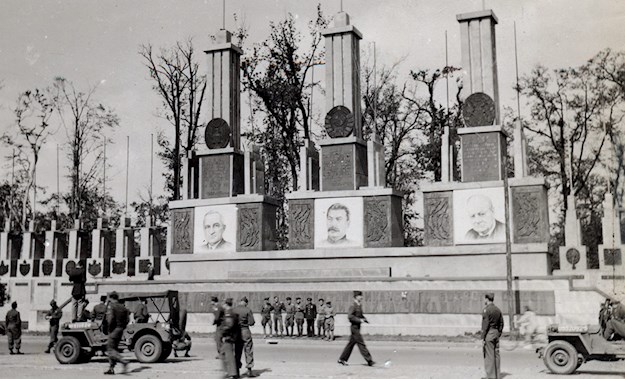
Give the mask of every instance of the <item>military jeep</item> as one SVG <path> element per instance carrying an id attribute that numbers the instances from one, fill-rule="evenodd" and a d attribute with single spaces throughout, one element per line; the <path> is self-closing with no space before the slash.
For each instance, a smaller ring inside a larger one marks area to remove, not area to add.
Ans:
<path id="1" fill-rule="evenodd" d="M 134 352 L 137 360 L 143 363 L 163 362 L 168 358 L 172 350 L 172 343 L 180 337 L 181 329 L 179 300 L 177 291 L 167 291 L 165 292 L 139 293 L 119 293 L 119 300 L 124 302 L 127 308 L 132 312 L 141 301 L 146 301 L 150 317 L 147 323 L 129 323 L 125 329 L 119 347 L 120 351 L 128 350 Z M 89 322 L 75 322 L 63 324 L 60 331 L 61 337 L 55 347 L 54 352 L 57 360 L 62 364 L 71 364 L 88 362 L 96 353 L 105 351 L 108 339 L 101 321 L 91 321 Z"/>
<path id="2" fill-rule="evenodd" d="M 583 364 L 591 360 L 612 361 L 625 359 L 625 341 L 609 341 L 604 338 L 599 325 L 567 326 L 559 326 L 556 324 L 549 326 L 547 330 L 548 344 L 543 349 L 539 349 L 539 357 L 542 357 L 547 368 L 554 374 L 572 374 Z"/>

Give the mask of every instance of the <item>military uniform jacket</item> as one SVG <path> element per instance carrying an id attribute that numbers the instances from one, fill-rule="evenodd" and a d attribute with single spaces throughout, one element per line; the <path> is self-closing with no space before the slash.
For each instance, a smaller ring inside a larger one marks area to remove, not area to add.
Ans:
<path id="1" fill-rule="evenodd" d="M 20 333 L 21 331 L 21 319 L 19 311 L 18 311 L 14 309 L 10 309 L 6 314 L 5 320 L 6 324 L 6 329 L 11 331 L 14 333 Z"/>
<path id="2" fill-rule="evenodd" d="M 74 283 L 72 291 L 72 295 L 75 299 L 79 299 L 83 297 L 86 293 L 85 283 L 86 281 L 86 272 L 84 268 L 74 268 L 69 276 L 69 280 Z"/>
<path id="3" fill-rule="evenodd" d="M 219 327 L 222 333 L 222 335 L 226 341 L 233 342 L 237 340 L 240 330 L 240 325 L 237 313 L 234 312 L 232 308 L 227 310 L 224 310 L 223 319 Z"/>
<path id="4" fill-rule="evenodd" d="M 124 328 L 127 326 L 129 319 L 129 311 L 125 306 L 120 303 L 116 302 L 112 302 L 109 306 L 107 312 L 107 321 L 109 332 L 116 328 Z"/>
<path id="5" fill-rule="evenodd" d="M 106 316 L 107 308 L 106 304 L 102 303 L 100 303 L 95 305 L 92 314 L 92 320 L 96 320 L 98 321 L 103 320 Z"/>
<path id="6" fill-rule="evenodd" d="M 297 304 L 294 305 L 295 309 L 295 319 L 304 319 L 304 305 L 300 303 L 300 304 L 295 303 Z"/>
<path id="7" fill-rule="evenodd" d="M 296 311 L 296 308 L 294 304 L 289 304 L 291 305 L 285 305 L 286 314 L 286 318 L 290 319 L 295 317 L 294 316 Z"/>
<path id="8" fill-rule="evenodd" d="M 249 307 L 242 305 L 240 305 L 234 308 L 233 307 L 233 311 L 238 317 L 239 323 L 241 327 L 249 327 L 255 325 L 255 321 L 254 318 L 253 313 Z"/>
<path id="9" fill-rule="evenodd" d="M 273 312 L 275 316 L 281 316 L 282 312 L 286 309 L 285 304 L 281 302 L 279 302 L 273 304 Z"/>
<path id="10" fill-rule="evenodd" d="M 353 326 L 355 326 L 359 327 L 362 323 L 362 319 L 364 319 L 365 318 L 363 313 L 361 304 L 355 302 L 349 307 L 348 314 L 348 319 Z"/>
<path id="11" fill-rule="evenodd" d="M 309 320 L 313 320 L 315 319 L 317 315 L 317 311 L 316 306 L 315 304 L 306 304 L 304 310 L 304 314 L 305 318 Z"/>
<path id="12" fill-rule="evenodd" d="M 484 341 L 489 331 L 493 330 L 497 330 L 500 336 L 504 326 L 504 320 L 501 312 L 498 307 L 493 304 L 488 304 L 484 309 L 482 315 L 482 332 L 481 337 Z"/>
<path id="13" fill-rule="evenodd" d="M 334 307 L 330 306 L 331 307 L 325 307 L 324 309 L 324 313 L 325 319 L 334 318 L 335 314 L 336 316 L 336 311 Z"/>
<path id="14" fill-rule="evenodd" d="M 214 316 L 213 326 L 214 325 L 218 326 L 219 327 L 223 319 L 224 310 L 222 306 L 218 304 L 214 304 L 212 308 L 212 312 Z"/>
<path id="15" fill-rule="evenodd" d="M 274 308 L 272 305 L 265 303 L 262 308 L 260 314 L 261 312 L 261 316 L 265 319 L 270 319 L 271 313 L 272 312 Z"/>
<path id="16" fill-rule="evenodd" d="M 61 309 L 57 307 L 56 309 L 50 309 L 46 314 L 49 318 L 49 322 L 50 326 L 58 326 L 59 322 L 62 317 L 62 311 Z"/>

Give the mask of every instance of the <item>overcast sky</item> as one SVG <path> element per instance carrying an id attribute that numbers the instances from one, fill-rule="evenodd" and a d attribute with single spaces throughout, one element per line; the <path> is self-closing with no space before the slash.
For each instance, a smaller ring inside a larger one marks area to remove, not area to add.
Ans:
<path id="1" fill-rule="evenodd" d="M 47 1 L 25 0 L 2 0 L 0 6 L 0 81 L 5 85 L 0 91 L 0 133 L 10 129 L 13 117 L 11 111 L 19 93 L 29 89 L 46 87 L 57 76 L 65 77 L 82 89 L 98 84 L 97 100 L 114 109 L 121 118 L 121 126 L 113 136 L 115 144 L 109 148 L 108 155 L 115 166 L 110 174 L 109 187 L 118 201 L 124 200 L 126 135 L 130 135 L 130 201 L 149 184 L 150 134 L 168 128 L 168 124 L 154 115 L 159 103 L 138 54 L 139 44 L 151 43 L 158 48 L 192 36 L 199 51 L 210 45 L 209 35 L 214 34 L 222 25 L 222 0 L 137 0 L 129 1 L 97 0 Z M 501 106 L 516 104 L 513 86 L 515 80 L 513 22 L 517 24 L 520 73 L 528 73 L 536 63 L 555 68 L 579 65 L 604 48 L 623 49 L 625 45 L 625 0 L 503 0 L 499 1 L 487 0 L 484 4 L 498 15 L 497 41 Z M 375 40 L 379 65 L 391 64 L 403 58 L 401 73 L 414 69 L 443 67 L 445 62 L 445 31 L 448 31 L 449 64 L 460 66 L 459 26 L 455 15 L 482 9 L 482 0 L 425 1 L 421 0 L 343 0 L 344 8 L 350 15 L 352 22 L 363 34 L 361 49 L 364 55 Z M 251 44 L 267 37 L 269 21 L 280 21 L 289 12 L 295 14 L 302 31 L 315 14 L 317 1 L 283 0 L 226 0 L 226 28 L 235 29 L 232 13 L 237 13 L 249 27 Z M 65 143 L 62 129 L 45 147 L 38 182 L 53 191 L 56 186 L 56 145 Z M 324 13 L 332 15 L 339 11 L 339 0 L 320 0 Z M 156 162 L 155 189 L 162 191 L 161 164 Z M 5 164 L 1 169 L 6 175 L 10 170 L 5 159 L 7 148 L 1 145 L 0 154 Z M 316 96 L 317 111 L 325 113 L 323 98 Z M 322 66 L 315 73 L 316 79 L 323 78 Z M 61 156 L 61 165 L 68 165 L 67 160 Z M 69 187 L 62 178 L 62 187 Z"/>

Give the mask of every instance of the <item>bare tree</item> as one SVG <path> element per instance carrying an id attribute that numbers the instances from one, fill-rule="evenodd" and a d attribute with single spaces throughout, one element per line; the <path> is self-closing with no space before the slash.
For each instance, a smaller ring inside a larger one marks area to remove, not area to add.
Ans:
<path id="1" fill-rule="evenodd" d="M 183 43 L 179 42 L 173 47 L 160 49 L 160 53 L 154 53 L 152 45 L 142 45 L 139 52 L 141 56 L 153 82 L 153 89 L 160 95 L 162 102 L 162 115 L 172 124 L 174 131 L 174 141 L 173 146 L 161 143 L 166 139 L 159 138 L 159 144 L 163 150 L 160 155 L 165 164 L 173 168 L 172 182 L 167 181 L 166 185 L 171 194 L 172 199 L 180 199 L 181 173 L 180 159 L 182 151 L 188 152 L 192 150 L 197 140 L 197 133 L 200 126 L 200 116 L 207 83 L 205 75 L 201 75 L 199 71 L 199 65 L 196 61 L 195 50 L 190 38 Z"/>
<path id="2" fill-rule="evenodd" d="M 100 183 L 98 174 L 103 164 L 103 147 L 106 133 L 119 125 L 119 118 L 112 110 L 97 102 L 94 98 L 97 86 L 90 87 L 85 93 L 76 89 L 73 83 L 59 76 L 54 82 L 53 88 L 54 94 L 54 107 L 65 130 L 67 139 L 65 149 L 70 161 L 70 172 L 69 176 L 71 184 L 68 203 L 71 217 L 75 219 L 79 217 L 86 204 L 86 192 L 97 191 L 97 187 Z"/>
<path id="3" fill-rule="evenodd" d="M 13 195 L 21 193 L 24 197 L 21 201 L 12 201 L 11 204 L 22 204 L 21 216 L 18 220 L 21 230 L 26 230 L 26 224 L 29 211 L 34 218 L 37 195 L 36 171 L 41 149 L 46 142 L 48 137 L 54 132 L 49 123 L 50 118 L 53 112 L 53 106 L 46 90 L 35 89 L 23 92 L 18 97 L 16 106 L 13 111 L 15 118 L 14 124 L 16 132 L 12 134 L 6 133 L 2 136 L 2 142 L 14 151 L 15 156 L 10 156 L 11 160 L 16 159 L 19 169 L 20 180 L 15 182 L 22 185 L 22 189 Z M 28 198 L 31 190 L 33 194 L 32 201 Z"/>

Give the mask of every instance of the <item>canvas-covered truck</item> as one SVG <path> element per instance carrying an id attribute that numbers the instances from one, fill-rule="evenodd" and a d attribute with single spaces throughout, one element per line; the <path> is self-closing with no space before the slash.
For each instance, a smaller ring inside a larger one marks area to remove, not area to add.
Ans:
<path id="1" fill-rule="evenodd" d="M 181 312 L 177 290 L 163 292 L 147 292 L 119 293 L 119 300 L 124 302 L 127 308 L 132 311 L 141 301 L 146 303 L 149 315 L 147 322 L 131 322 L 126 327 L 119 347 L 121 351 L 128 350 L 134 352 L 137 359 L 143 363 L 163 362 L 168 358 L 172 350 L 173 341 L 177 340 L 183 334 L 186 321 L 186 312 Z M 99 321 L 91 321 L 87 322 L 76 322 L 63 324 L 60 331 L 61 337 L 55 347 L 55 355 L 58 361 L 63 364 L 71 364 L 89 361 L 96 353 L 105 351 L 108 339 L 104 324 Z"/>

